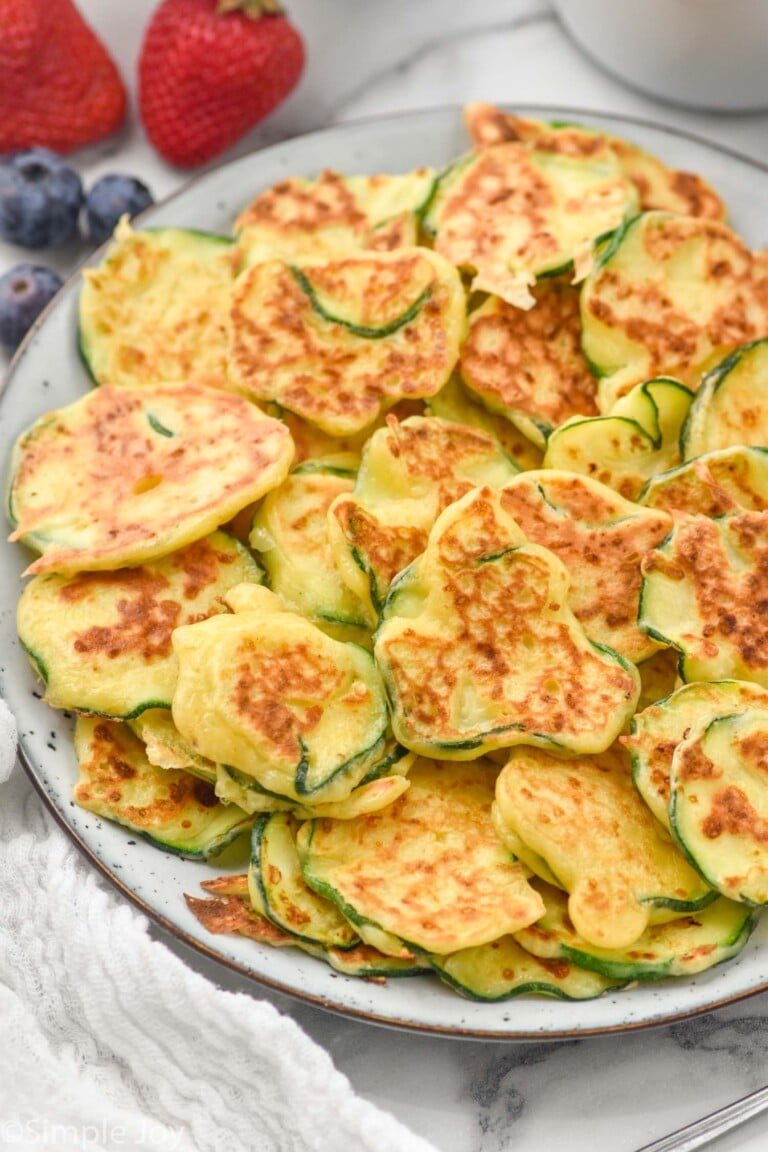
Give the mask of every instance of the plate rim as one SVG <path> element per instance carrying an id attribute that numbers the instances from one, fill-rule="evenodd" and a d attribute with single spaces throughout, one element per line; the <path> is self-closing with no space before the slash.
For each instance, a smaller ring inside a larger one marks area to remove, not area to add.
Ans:
<path id="1" fill-rule="evenodd" d="M 721 1009 L 768 991 L 768 980 L 760 985 L 696 1007 L 654 1018 L 626 1021 L 611 1025 L 541 1031 L 514 1030 L 508 1033 L 396 1019 L 332 1001 L 258 973 L 194 937 L 143 900 L 115 874 L 68 823 L 38 778 L 19 740 L 18 756 L 32 785 L 57 823 L 82 854 L 117 891 L 149 919 L 179 942 L 252 982 L 309 1005 L 356 1021 L 418 1034 L 465 1040 L 475 1040 L 514 1043 L 548 1042 L 613 1035 L 665 1027 Z M 514 998 L 498 1001 L 497 1005 L 514 1003 Z"/>
<path id="2" fill-rule="evenodd" d="M 66 818 L 37 772 L 33 758 L 20 733 L 17 754 L 26 775 L 57 824 L 85 858 L 116 891 L 160 929 L 200 955 L 247 979 L 249 984 L 264 987 L 311 1006 L 361 1022 L 412 1033 L 456 1039 L 513 1043 L 548 1042 L 637 1032 L 667 1026 L 749 999 L 768 990 L 768 977 L 759 984 L 692 1007 L 612 1024 L 533 1031 L 514 1029 L 503 1031 L 394 1018 L 315 994 L 258 972 L 192 935 L 141 897 L 118 876 Z M 193 175 L 133 219 L 139 224 L 222 170 L 268 153 L 273 155 L 285 147 L 331 135 L 335 137 L 370 126 L 431 115 L 453 114 L 460 119 L 464 104 L 453 103 L 361 117 L 289 137 L 220 161 Z M 768 175 L 768 163 L 689 130 L 636 115 L 561 105 L 497 102 L 498 108 L 522 114 L 550 115 L 559 119 L 565 116 L 589 123 L 591 119 L 616 123 L 618 129 L 634 126 L 689 142 Z M 109 245 L 109 239 L 78 262 L 54 298 L 39 315 L 10 360 L 0 384 L 0 409 L 12 379 L 36 334 L 78 280 L 84 268 L 99 261 Z M 497 1006 L 514 1004 L 514 998 L 499 1002 Z"/>

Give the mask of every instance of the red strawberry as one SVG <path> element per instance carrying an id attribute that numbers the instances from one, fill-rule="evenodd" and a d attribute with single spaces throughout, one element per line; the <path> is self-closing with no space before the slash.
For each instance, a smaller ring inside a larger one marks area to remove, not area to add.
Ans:
<path id="1" fill-rule="evenodd" d="M 126 109 L 126 93 L 118 70 L 104 47 L 70 0 L 0 0 L 0 154 L 39 145 L 60 153 L 68 152 L 113 133 L 121 125 Z"/>
<path id="2" fill-rule="evenodd" d="M 170 0 L 162 0 L 147 28 L 139 60 L 139 106 L 145 129 L 153 145 L 169 162 L 182 167 L 198 167 L 223 152 L 280 104 L 295 86 L 304 66 L 304 47 L 300 36 L 272 0 Z"/>

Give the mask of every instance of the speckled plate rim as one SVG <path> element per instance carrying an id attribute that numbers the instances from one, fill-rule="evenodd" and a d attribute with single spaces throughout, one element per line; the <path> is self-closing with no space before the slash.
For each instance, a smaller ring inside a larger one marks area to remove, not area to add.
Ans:
<path id="1" fill-rule="evenodd" d="M 271 949 L 240 938 L 208 935 L 188 912 L 181 893 L 199 894 L 200 879 L 244 866 L 218 860 L 212 867 L 162 853 L 150 844 L 73 806 L 70 795 L 76 772 L 71 740 L 71 718 L 43 706 L 34 676 L 15 635 L 16 580 L 26 561 L 24 548 L 5 546 L 0 553 L 0 691 L 17 717 L 20 731 L 20 758 L 32 782 L 59 824 L 91 863 L 125 897 L 165 931 L 192 948 L 261 985 L 349 1017 L 422 1033 L 483 1040 L 545 1040 L 607 1034 L 667 1024 L 738 1001 L 768 988 L 768 924 L 763 920 L 740 959 L 689 980 L 659 982 L 591 1001 L 576 1002 L 531 998 L 485 1004 L 465 1001 L 430 977 L 395 979 L 383 986 L 342 976 L 297 951 Z M 459 108 L 442 108 L 347 123 L 276 145 L 209 170 L 142 215 L 140 222 L 154 226 L 186 226 L 226 232 L 234 215 L 256 191 L 287 175 L 312 173 L 329 166 L 348 171 L 398 171 L 425 164 L 440 167 L 468 147 Z M 0 457 L 6 470 L 9 451 L 18 434 L 45 409 L 71 402 L 90 385 L 76 345 L 77 270 L 36 324 L 13 359 L 0 392 Z M 679 130 L 640 119 L 575 108 L 516 105 L 521 114 L 591 123 L 627 137 L 678 167 L 699 171 L 711 181 L 729 204 L 733 225 L 753 247 L 767 246 L 760 206 L 768 197 L 768 166 Z"/>

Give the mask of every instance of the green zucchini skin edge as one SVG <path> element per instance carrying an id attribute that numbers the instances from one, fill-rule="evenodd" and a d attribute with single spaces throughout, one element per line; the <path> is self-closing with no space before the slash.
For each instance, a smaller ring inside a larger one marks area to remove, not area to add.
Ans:
<path id="1" fill-rule="evenodd" d="M 445 167 L 435 178 L 429 194 L 417 214 L 421 226 L 424 232 L 432 238 L 437 237 L 438 227 L 428 218 L 443 187 L 461 174 L 475 158 L 475 153 L 469 151 Z"/>
<path id="2" fill-rule="evenodd" d="M 670 795 L 669 806 L 670 825 L 675 841 L 683 854 L 694 869 L 707 883 L 715 887 L 715 883 L 702 866 L 700 862 L 692 853 L 687 843 L 678 831 L 676 818 L 677 800 L 676 792 L 672 790 Z M 765 908 L 766 904 L 758 902 L 739 894 L 737 902 L 742 903 L 749 908 Z M 705 731 L 720 719 L 716 717 L 707 727 Z M 731 894 L 728 898 L 736 900 Z M 716 895 L 723 894 L 716 891 Z"/>
<path id="3" fill-rule="evenodd" d="M 375 758 L 384 748 L 386 744 L 386 731 L 382 730 L 381 734 L 375 742 L 343 763 L 314 787 L 307 786 L 307 776 L 309 765 L 303 742 L 300 740 L 302 755 L 296 771 L 294 786 L 297 794 L 302 797 L 313 797 L 322 792 L 326 785 L 338 777 L 347 773 L 358 765 L 361 760 L 369 760 L 375 763 Z M 371 655 L 362 647 L 360 651 L 366 651 L 366 655 Z"/>
<path id="4" fill-rule="evenodd" d="M 147 413 L 147 419 L 150 426 L 157 434 L 167 438 L 174 438 L 176 434 L 166 427 L 151 413 Z"/>
<path id="5" fill-rule="evenodd" d="M 370 926 L 381 931 L 388 931 L 379 924 L 361 915 L 341 897 L 339 893 L 328 881 L 320 880 L 312 875 L 306 859 L 300 854 L 302 875 L 309 887 L 335 904 L 350 923 L 355 926 L 360 927 Z M 401 941 L 407 949 L 418 955 L 428 959 L 430 953 L 425 949 L 397 935 L 395 938 Z M 310 848 L 314 832 L 314 822 L 310 822 L 311 826 L 309 834 L 307 848 Z M 396 934 L 388 933 L 391 937 Z"/>
<path id="6" fill-rule="evenodd" d="M 685 915 L 702 910 L 711 904 L 719 897 L 720 893 L 713 889 L 696 901 L 687 901 L 666 897 L 647 897 L 642 899 L 641 903 L 656 908 L 667 908 Z M 704 880 L 709 883 L 706 877 L 702 876 Z M 695 870 L 702 875 L 700 869 Z"/>
<path id="7" fill-rule="evenodd" d="M 80 359 L 87 372 L 90 382 L 92 386 L 99 386 L 101 382 L 97 378 L 93 370 L 90 353 L 85 336 L 79 325 L 78 330 L 77 347 Z"/>
<path id="8" fill-rule="evenodd" d="M 652 409 L 654 424 L 653 428 L 645 427 L 635 417 L 621 414 L 610 413 L 605 415 L 585 418 L 584 423 L 605 419 L 614 419 L 633 424 L 643 433 L 645 438 L 650 440 L 655 451 L 663 448 L 663 437 L 659 417 L 659 406 L 653 395 L 652 385 L 661 384 L 674 387 L 677 391 L 693 397 L 691 390 L 679 381 L 671 377 L 663 376 L 657 376 L 638 385 L 637 390 L 645 397 Z M 607 375 L 591 364 L 589 364 L 599 378 Z M 689 413 L 685 418 L 684 425 L 689 418 Z"/>
<path id="9" fill-rule="evenodd" d="M 625 979 L 629 982 L 633 980 L 652 981 L 663 979 L 669 976 L 674 963 L 672 958 L 661 963 L 656 967 L 643 968 L 639 973 L 631 964 L 624 964 L 599 958 L 563 943 L 561 949 L 563 957 L 579 967 L 610 978 Z M 738 947 L 739 952 L 746 944 L 757 924 L 757 917 L 751 914 L 746 916 L 740 928 L 728 939 L 722 943 L 722 947 Z M 733 953 L 721 958 L 712 968 L 733 959 Z M 717 899 L 720 895 L 715 893 Z"/>
<path id="10" fill-rule="evenodd" d="M 589 356 L 587 355 L 582 346 L 581 351 L 583 358 L 586 363 L 589 370 L 593 377 L 598 381 L 608 377 L 610 374 L 599 367 L 599 365 Z"/>
<path id="11" fill-rule="evenodd" d="M 380 734 L 374 742 L 341 764 L 314 787 L 308 787 L 306 782 L 309 764 L 305 745 L 299 737 L 301 756 L 294 775 L 294 788 L 297 796 L 310 799 L 320 794 L 327 785 L 338 777 L 352 770 L 362 759 L 370 759 L 372 765 L 376 763 L 376 758 L 386 745 L 387 729 L 384 723 Z M 254 789 L 261 794 L 273 797 L 280 800 L 295 803 L 295 798 L 270 791 L 263 787 L 253 778 L 230 765 L 222 764 L 222 769 L 240 785 Z M 374 666 L 372 654 L 360 645 L 349 642 L 349 647 L 354 647 L 364 654 L 372 666 Z"/>
<path id="12" fill-rule="evenodd" d="M 170 703 L 149 701 L 140 705 L 129 713 L 119 714 L 90 710 L 81 711 L 73 706 L 71 710 L 83 715 L 102 717 L 108 719 L 128 720 L 134 719 L 146 710 L 157 707 L 162 708 L 170 708 Z M 19 638 L 19 642 L 35 668 L 44 684 L 48 685 L 48 670 L 42 659 Z"/>
<path id="13" fill-rule="evenodd" d="M 739 363 L 744 356 L 757 346 L 768 344 L 768 337 L 761 337 L 745 343 L 736 348 L 708 373 L 705 382 L 711 379 L 713 392 L 721 386 L 725 378 Z"/>
<path id="14" fill-rule="evenodd" d="M 152 234 L 161 234 L 167 231 L 184 232 L 199 238 L 204 238 L 223 247 L 226 246 L 233 247 L 234 240 L 230 237 L 215 233 L 211 233 L 201 229 L 188 228 L 182 229 L 159 228 L 144 228 L 140 231 Z M 102 383 L 95 374 L 92 365 L 90 352 L 80 324 L 78 322 L 77 347 L 78 353 L 93 386 L 98 386 Z"/>
<path id="15" fill-rule="evenodd" d="M 677 666 L 677 673 L 682 683 L 691 683 L 686 672 L 685 666 L 687 655 L 684 649 L 680 648 L 678 644 L 644 620 L 644 606 L 648 577 L 643 576 L 638 603 L 637 625 L 640 629 L 653 639 L 664 645 L 677 651 L 678 655 Z M 674 526 L 657 547 L 659 551 L 663 549 L 671 540 L 676 530 Z M 715 521 L 728 518 L 731 514 L 725 512 L 722 516 L 710 518 Z M 733 675 L 722 678 L 726 681 L 733 680 Z M 690 462 L 690 461 L 684 463 L 681 467 Z"/>
<path id="16" fill-rule="evenodd" d="M 376 615 L 380 617 L 383 613 L 386 600 L 383 602 L 378 592 L 378 588 L 376 579 L 372 569 L 366 562 L 359 549 L 355 547 L 352 550 L 351 555 L 354 562 L 357 566 L 368 578 L 369 589 L 372 606 Z"/>
<path id="17" fill-rule="evenodd" d="M 659 409 L 658 404 L 654 398 L 651 386 L 657 384 L 662 384 L 669 387 L 673 387 L 676 391 L 684 393 L 692 399 L 695 395 L 690 388 L 675 378 L 661 375 L 644 382 L 640 386 L 640 390 L 648 399 L 653 406 L 656 417 L 658 447 L 663 446 L 663 438 L 659 421 Z M 685 420 L 689 419 L 687 414 Z"/>
<path id="18" fill-rule="evenodd" d="M 287 802 L 294 803 L 292 798 L 282 794 L 274 792 L 263 787 L 256 779 L 228 764 L 220 764 L 219 766 L 223 772 L 238 784 L 244 788 L 252 790 L 259 794 L 278 800 Z"/>
<path id="19" fill-rule="evenodd" d="M 48 669 L 44 662 L 29 646 L 25 644 L 21 637 L 18 637 L 20 644 L 36 671 L 43 684 L 47 686 L 48 682 Z"/>
<path id="20" fill-rule="evenodd" d="M 656 629 L 640 620 L 638 615 L 638 625 L 649 637 L 666 646 L 673 649 L 677 652 L 677 661 L 676 672 L 681 681 L 685 684 L 690 683 L 685 674 L 685 652 L 680 649 Z"/>
<path id="21" fill-rule="evenodd" d="M 575 427 L 582 427 L 607 420 L 615 420 L 634 427 L 651 446 L 656 451 L 661 445 L 661 440 L 656 438 L 635 419 L 631 417 L 622 415 L 601 415 L 582 418 L 577 424 L 569 425 L 563 425 L 553 430 L 552 436 L 556 437 L 561 432 L 565 434 Z"/>
<path id="22" fill-rule="evenodd" d="M 341 467 L 337 465 L 331 465 L 315 459 L 307 459 L 291 470 L 291 475 L 329 475 L 341 478 L 354 480 L 356 475 L 355 469 Z"/>
<path id="23" fill-rule="evenodd" d="M 654 640 L 677 651 L 678 655 L 677 664 L 677 674 L 683 682 L 687 682 L 684 672 L 685 652 L 673 641 L 644 619 L 645 605 L 645 600 L 647 589 L 647 577 L 643 576 L 638 602 L 637 623 L 639 628 Z M 675 530 L 674 526 L 657 547 L 660 552 L 671 540 Z M 669 697 L 657 703 L 664 703 Z"/>
<path id="24" fill-rule="evenodd" d="M 262 908 L 260 910 L 272 923 L 279 927 L 268 911 L 268 900 L 263 882 L 261 864 L 261 856 L 265 827 L 268 821 L 269 814 L 263 814 L 256 817 L 251 830 L 249 881 L 252 875 L 257 885 L 261 899 Z"/>
<path id="25" fill-rule="evenodd" d="M 727 377 L 739 364 L 745 355 L 759 345 L 768 345 L 768 337 L 761 337 L 741 345 L 728 355 L 705 376 L 691 406 L 680 431 L 679 442 L 680 455 L 684 463 L 690 463 L 686 458 L 686 450 L 692 424 L 699 409 L 717 393 Z"/>
<path id="26" fill-rule="evenodd" d="M 521 419 L 519 424 L 515 424 L 515 421 L 511 420 L 510 421 L 526 439 L 532 439 L 526 433 L 521 425 L 528 421 L 533 426 L 543 439 L 545 449 L 547 440 L 554 430 L 555 425 L 541 419 L 530 416 L 526 416 Z M 539 278 L 545 278 L 556 273 L 547 273 Z M 505 414 L 499 411 L 500 416 Z"/>
<path id="27" fill-rule="evenodd" d="M 398 594 L 402 585 L 406 585 L 413 576 L 414 567 L 416 562 L 414 561 L 398 573 L 390 585 L 389 591 L 384 601 L 381 606 L 381 611 L 386 617 L 387 611 Z M 376 633 L 374 633 L 374 640 L 376 637 Z"/>
<path id="28" fill-rule="evenodd" d="M 636 784 L 636 778 L 642 769 L 640 753 L 631 745 L 629 749 L 631 774 L 634 783 Z M 664 708 L 670 700 L 680 689 L 676 688 L 666 696 L 654 702 L 653 708 Z M 630 724 L 630 732 L 633 736 L 637 731 L 637 715 L 632 717 Z M 740 682 L 731 678 L 717 682 L 721 684 L 733 684 Z M 682 677 L 680 667 L 680 657 L 684 654 L 678 653 L 678 674 Z M 637 792 L 642 796 L 639 787 Z"/>
<path id="29" fill-rule="evenodd" d="M 15 481 L 22 457 L 21 444 L 25 442 L 34 428 L 35 434 L 50 426 L 56 421 L 52 415 L 50 418 L 40 418 L 34 425 L 22 432 L 12 448 L 5 489 L 5 505 L 6 515 L 10 525 L 15 530 L 18 526 L 18 519 L 15 513 L 13 495 Z M 26 544 L 35 538 L 33 534 L 26 534 L 21 541 Z M 44 549 L 36 549 L 40 552 Z"/>
<path id="30" fill-rule="evenodd" d="M 596 272 L 602 269 L 616 253 L 629 230 L 645 213 L 639 212 L 624 220 L 611 235 L 610 239 L 597 257 L 594 270 Z M 607 234 L 599 238 L 599 241 L 605 242 Z"/>
<path id="31" fill-rule="evenodd" d="M 554 278 L 572 271 L 574 267 L 573 260 L 569 259 L 563 263 L 552 268 L 545 269 L 536 276 L 536 281 Z"/>
<path id="32" fill-rule="evenodd" d="M 414 959 L 410 967 L 387 966 L 386 959 L 382 954 L 383 963 L 379 966 L 369 963 L 360 964 L 357 969 L 352 965 L 336 964 L 329 957 L 335 952 L 344 956 L 345 950 L 335 947 L 326 951 L 326 960 L 336 973 L 350 977 L 375 978 L 407 978 L 432 974 L 433 970 L 429 965 L 421 963 Z M 355 945 L 348 950 L 350 955 L 354 952 Z"/>
<path id="33" fill-rule="evenodd" d="M 595 242 L 594 249 L 596 253 L 595 263 L 592 274 L 597 274 L 615 254 L 629 229 L 643 213 L 637 213 L 620 224 L 612 234 L 601 237 Z M 582 335 L 581 344 L 582 355 L 595 379 L 600 380 L 607 378 L 614 373 L 603 368 L 585 352 L 583 338 L 585 313 L 582 295 L 581 316 Z"/>
<path id="34" fill-rule="evenodd" d="M 260 894 L 263 914 L 270 922 L 299 941 L 325 949 L 329 947 L 314 937 L 297 932 L 295 928 L 289 928 L 272 913 L 269 893 L 263 882 L 263 871 L 261 865 L 261 857 L 270 820 L 275 813 L 266 813 L 258 816 L 254 822 L 251 832 L 250 861 L 251 866 L 250 873 L 254 878 Z M 359 940 L 352 940 L 346 948 L 340 944 L 331 945 L 335 950 L 341 952 L 356 948 L 360 944 Z"/>
<path id="35" fill-rule="evenodd" d="M 318 611 L 314 618 L 327 623 L 339 625 L 360 630 L 364 629 L 365 625 L 360 620 L 326 611 Z"/>
<path id="36" fill-rule="evenodd" d="M 137 718 L 140 714 L 147 710 L 156 708 L 169 710 L 171 707 L 171 701 L 157 701 L 152 700 L 143 702 L 130 712 L 123 714 L 106 713 L 94 710 L 90 710 L 82 712 L 73 706 L 71 709 L 79 714 L 96 717 L 102 717 L 106 719 L 121 720 L 129 720 Z"/>
<path id="37" fill-rule="evenodd" d="M 399 762 L 404 756 L 409 754 L 407 749 L 402 744 L 396 744 L 392 751 L 377 764 L 373 766 L 361 781 L 358 787 L 370 783 L 387 775 L 391 767 Z"/>
<path id="38" fill-rule="evenodd" d="M 434 201 L 438 188 L 440 180 L 440 175 L 438 174 L 433 177 L 423 201 L 413 209 L 413 213 L 420 226 L 424 228 L 424 219 Z"/>
<path id="39" fill-rule="evenodd" d="M 251 819 L 247 818 L 233 828 L 224 836 L 220 838 L 212 848 L 196 850 L 182 847 L 153 836 L 147 832 L 126 826 L 131 833 L 139 836 L 161 850 L 178 857 L 193 860 L 204 860 L 218 855 L 228 847 L 250 827 Z"/>
<path id="40" fill-rule="evenodd" d="M 104 718 L 114 720 L 133 720 L 146 710 L 155 708 L 170 709 L 170 702 L 154 701 L 142 702 L 142 703 L 128 713 L 109 713 L 92 709 L 82 710 L 71 704 L 67 710 L 75 712 L 80 715 Z M 42 681 L 47 687 L 48 681 L 48 670 L 42 659 L 19 638 L 19 642 Z"/>
<path id="41" fill-rule="evenodd" d="M 135 719 L 145 711 L 156 708 L 170 711 L 172 703 L 171 699 L 150 698 L 141 701 L 133 708 L 127 711 L 107 711 L 74 703 L 66 703 L 65 708 L 83 716 L 98 717 L 106 719 L 127 721 Z M 48 667 L 40 656 L 23 641 L 19 635 L 19 641 L 43 683 L 48 687 L 49 681 L 49 674 Z M 218 529 L 221 535 L 234 542 L 244 555 L 248 555 L 249 562 L 253 562 L 250 555 L 231 533 Z M 109 572 L 103 574 L 108 576 Z"/>
<path id="42" fill-rule="evenodd" d="M 487 730 L 481 736 L 455 741 L 433 741 L 432 746 L 438 754 L 442 751 L 470 751 L 482 746 L 489 738 L 504 732 L 514 732 L 525 731 L 521 724 L 514 723 Z M 590 640 L 589 643 L 592 648 L 608 655 L 620 665 L 627 672 L 636 672 L 636 666 L 626 658 L 608 646 Z M 416 561 L 400 572 L 392 584 L 386 601 L 383 619 L 386 619 L 386 608 L 397 594 L 400 585 L 406 582 L 410 573 L 417 562 Z M 547 735 L 533 732 L 529 735 L 538 742 L 536 746 L 557 750 L 569 750 L 567 746 Z M 392 714 L 397 712 L 398 697 L 390 677 L 384 670 L 381 671 Z M 489 557 L 483 557 L 479 563 L 484 564 L 516 551 L 526 545 L 515 545 Z M 373 637 L 375 643 L 378 633 L 378 629 Z"/>
<path id="43" fill-rule="evenodd" d="M 689 467 L 696 461 L 706 461 L 722 452 L 730 451 L 732 449 L 715 449 L 710 452 L 702 453 L 701 455 L 684 460 L 679 464 L 662 472 L 658 473 L 647 480 L 637 498 L 636 502 L 642 504 L 646 498 L 652 485 L 659 480 L 680 472 Z M 768 446 L 754 445 L 742 446 L 749 452 L 759 455 L 768 456 Z M 668 535 L 662 543 L 666 543 L 669 538 Z M 719 519 L 722 517 L 712 517 L 712 519 Z"/>
<path id="44" fill-rule="evenodd" d="M 294 785 L 297 795 L 312 798 L 322 791 L 325 786 L 340 775 L 352 769 L 362 758 L 370 758 L 375 761 L 376 754 L 385 748 L 386 735 L 383 731 L 381 736 L 370 746 L 343 763 L 320 783 L 314 787 L 307 787 L 306 778 L 309 766 L 305 745 L 299 740 L 302 751 L 300 760 L 295 772 Z M 247 788 L 252 788 L 260 794 L 291 803 L 296 803 L 292 797 L 270 791 L 262 786 L 253 778 L 229 765 L 221 765 L 222 769 L 239 784 Z"/>
<path id="45" fill-rule="evenodd" d="M 177 228 L 162 226 L 157 227 L 148 227 L 140 229 L 140 231 L 155 235 L 160 235 L 165 232 L 170 232 L 186 234 L 210 241 L 223 247 L 232 247 L 234 243 L 233 238 L 223 234 L 211 232 L 207 230 L 193 227 Z"/>
<path id="46" fill-rule="evenodd" d="M 608 993 L 616 992 L 627 986 L 631 981 L 627 979 L 612 986 L 592 997 L 575 997 L 569 996 L 560 988 L 542 981 L 531 981 L 499 996 L 482 996 L 468 988 L 452 977 L 435 962 L 433 969 L 441 981 L 448 985 L 464 997 L 474 1001 L 488 1003 L 497 1003 L 516 998 L 521 995 L 538 994 L 565 1001 L 578 1002 L 587 999 L 596 999 Z"/>
<path id="47" fill-rule="evenodd" d="M 393 334 L 416 318 L 431 295 L 431 287 L 427 287 L 416 299 L 407 310 L 390 323 L 381 328 L 368 327 L 352 323 L 334 315 L 325 310 L 318 300 L 315 291 L 306 275 L 297 267 L 291 264 L 290 271 L 295 281 L 309 300 L 314 311 L 328 322 L 342 326 L 355 335 L 369 339 L 383 339 Z"/>

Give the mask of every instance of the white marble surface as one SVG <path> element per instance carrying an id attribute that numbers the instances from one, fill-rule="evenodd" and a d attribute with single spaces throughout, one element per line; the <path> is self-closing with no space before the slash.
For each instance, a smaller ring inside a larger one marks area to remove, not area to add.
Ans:
<path id="1" fill-rule="evenodd" d="M 488 1043 L 416 1036 L 353 1022 L 273 996 L 276 1005 L 292 1015 L 328 1051 L 359 1092 L 396 1115 L 443 1152 L 593 1152 L 628 1152 L 718 1106 L 759 1087 L 768 1074 L 768 994 L 713 1014 L 657 1030 L 559 1043 L 533 1044 Z M 537 0 L 444 0 L 439 4 L 425 0 L 291 0 L 290 9 L 306 38 L 310 63 L 302 83 L 286 105 L 239 147 L 240 151 L 341 120 L 475 99 L 540 103 L 631 113 L 684 128 L 768 161 L 768 113 L 740 117 L 708 116 L 672 109 L 625 89 L 582 57 L 566 38 L 546 4 Z M 148 146 L 135 118 L 120 138 L 76 157 L 86 180 L 109 170 L 129 170 L 145 178 L 159 198 L 186 178 L 160 161 Z M 101 0 L 80 0 L 80 6 L 110 45 L 129 81 L 151 0 L 112 5 Z M 768 1145 L 768 1116 L 711 1145 L 716 1152 L 764 1152 Z M 225 987 L 260 991 L 178 945 L 187 961 Z M 55 257 L 59 268 L 70 268 L 85 252 L 74 245 Z M 0 271 L 28 255 L 0 243 Z"/>

